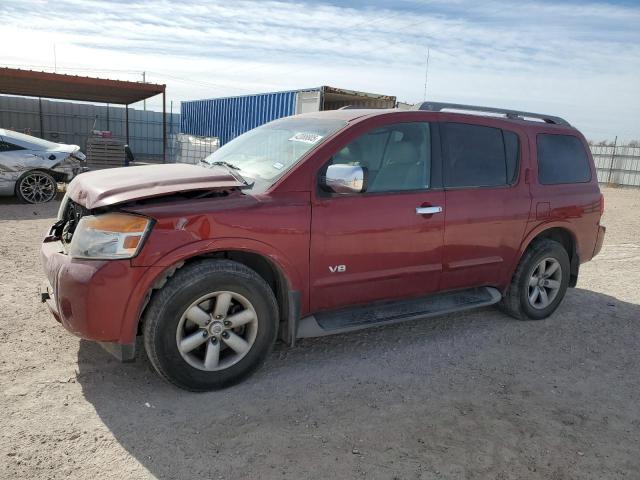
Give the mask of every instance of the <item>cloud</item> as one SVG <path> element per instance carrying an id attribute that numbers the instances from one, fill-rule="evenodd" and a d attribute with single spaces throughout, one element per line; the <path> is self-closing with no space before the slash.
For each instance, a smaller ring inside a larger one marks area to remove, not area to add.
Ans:
<path id="1" fill-rule="evenodd" d="M 428 97 L 439 100 L 458 101 L 543 111 L 563 115 L 594 138 L 612 137 L 639 138 L 640 88 L 640 8 L 622 4 L 575 2 L 464 1 L 320 2 L 239 1 L 175 2 L 159 0 L 115 2 L 60 0 L 53 2 L 4 0 L 0 41 L 15 48 L 4 50 L 0 60 L 7 64 L 53 65 L 53 46 L 55 42 L 58 66 L 74 73 L 140 80 L 140 71 L 148 71 L 148 80 L 168 84 L 169 99 L 180 100 L 309 87 L 323 84 L 396 95 L 406 101 L 420 101 L 423 95 L 426 48 L 430 48 Z"/>

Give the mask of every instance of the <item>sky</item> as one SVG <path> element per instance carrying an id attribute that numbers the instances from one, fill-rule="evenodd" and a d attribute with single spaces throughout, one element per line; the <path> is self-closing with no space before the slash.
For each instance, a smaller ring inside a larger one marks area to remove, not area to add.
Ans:
<path id="1" fill-rule="evenodd" d="M 564 117 L 592 140 L 640 140 L 640 0 L 620 2 L 495 0 L 256 1 L 132 0 L 103 2 L 90 0 L 1 0 L 0 5 L 0 66 L 140 81 L 144 71 L 148 82 L 167 84 L 168 101 L 173 101 L 174 112 L 179 110 L 179 101 L 313 87 L 322 85 L 398 96 L 398 100 L 415 104 L 425 98 L 429 100 L 500 107 L 542 112 Z M 161 97 L 147 101 L 147 109 L 161 109 Z"/>

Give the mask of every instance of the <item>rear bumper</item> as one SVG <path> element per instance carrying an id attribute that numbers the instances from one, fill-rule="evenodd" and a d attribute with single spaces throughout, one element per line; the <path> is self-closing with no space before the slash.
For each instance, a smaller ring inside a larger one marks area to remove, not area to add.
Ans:
<path id="1" fill-rule="evenodd" d="M 603 225 L 598 225 L 598 231 L 595 245 L 593 253 L 593 257 L 595 257 L 601 250 L 603 245 L 606 232 L 606 227 L 602 226 Z"/>
<path id="2" fill-rule="evenodd" d="M 125 361 L 133 359 L 133 355 L 138 319 L 145 295 L 150 286 L 145 280 L 153 267 L 132 267 L 129 260 L 98 261 L 72 259 L 62 251 L 60 242 L 44 242 L 41 251 L 41 260 L 50 286 L 41 297 L 48 307 L 53 317 L 72 333 L 84 339 L 99 342 L 119 359 Z"/>

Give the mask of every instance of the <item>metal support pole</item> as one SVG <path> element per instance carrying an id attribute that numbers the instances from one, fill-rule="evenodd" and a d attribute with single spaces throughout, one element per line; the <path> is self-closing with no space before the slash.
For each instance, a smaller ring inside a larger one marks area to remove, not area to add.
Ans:
<path id="1" fill-rule="evenodd" d="M 40 138 L 44 139 L 44 125 L 43 118 L 42 103 L 42 99 L 43 98 L 39 97 L 39 113 L 40 133 Z"/>
<path id="2" fill-rule="evenodd" d="M 163 90 L 163 146 L 163 163 L 166 163 L 167 135 L 167 131 L 166 104 L 166 90 Z"/>
<path id="3" fill-rule="evenodd" d="M 129 118 L 128 105 L 129 104 L 125 105 L 125 122 L 126 140 L 126 144 L 129 145 Z"/>
<path id="4" fill-rule="evenodd" d="M 615 156 L 617 143 L 617 137 L 616 135 L 614 142 L 612 154 L 610 163 L 609 172 L 607 183 L 608 184 L 610 184 L 612 175 L 614 160 L 615 160 Z"/>
<path id="5" fill-rule="evenodd" d="M 146 83 L 146 72 L 142 72 L 142 83 Z M 146 111 L 146 99 L 144 99 L 143 102 L 143 110 Z"/>
<path id="6" fill-rule="evenodd" d="M 109 105 L 107 102 L 106 113 L 106 130 L 109 131 L 110 131 L 110 123 L 109 110 Z"/>

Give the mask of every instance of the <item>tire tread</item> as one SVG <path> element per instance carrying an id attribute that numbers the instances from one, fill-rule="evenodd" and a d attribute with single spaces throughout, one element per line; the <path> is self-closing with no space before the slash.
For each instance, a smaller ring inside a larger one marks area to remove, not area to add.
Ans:
<path id="1" fill-rule="evenodd" d="M 235 261 L 219 259 L 208 259 L 195 261 L 183 267 L 170 277 L 162 288 L 154 293 L 142 317 L 143 325 L 142 330 L 145 350 L 152 365 L 162 378 L 180 388 L 192 391 L 201 391 L 210 390 L 210 388 L 197 389 L 182 383 L 173 378 L 162 364 L 154 340 L 159 334 L 159 320 L 165 306 L 179 289 L 187 288 L 201 280 L 203 276 L 216 272 L 231 274 L 257 283 L 265 292 L 266 299 L 277 318 L 277 302 L 271 289 L 264 279 L 252 269 Z M 257 369 L 262 362 L 255 365 L 241 377 L 243 378 Z M 275 328 L 273 338 L 270 343 L 269 352 L 273 346 L 277 333 L 277 328 Z"/>

